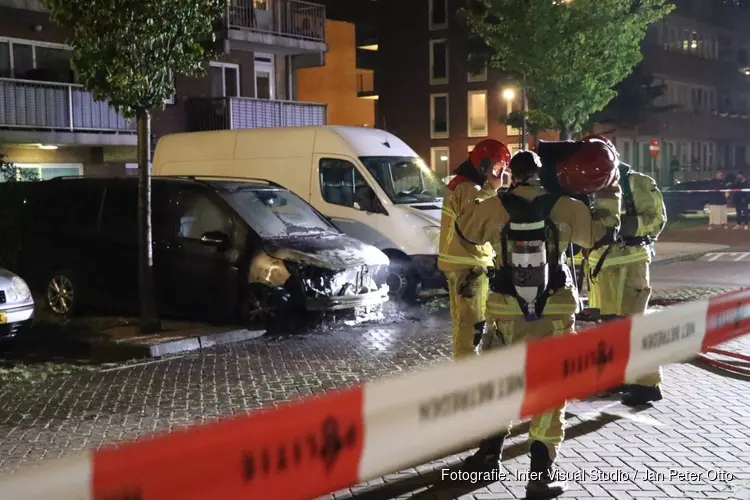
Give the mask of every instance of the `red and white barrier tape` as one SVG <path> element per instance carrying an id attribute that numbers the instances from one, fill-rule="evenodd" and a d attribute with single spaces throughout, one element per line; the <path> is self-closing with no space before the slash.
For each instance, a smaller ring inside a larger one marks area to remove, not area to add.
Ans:
<path id="1" fill-rule="evenodd" d="M 557 406 L 567 400 L 592 395 L 655 370 L 660 365 L 688 360 L 707 348 L 750 332 L 750 289 L 677 306 L 653 314 L 620 320 L 573 334 L 519 344 L 458 363 L 449 362 L 391 380 L 375 382 L 253 414 L 91 452 L 59 461 L 24 469 L 0 481 L 0 499 L 105 500 L 308 499 L 431 460 L 468 446 L 516 421 Z"/>

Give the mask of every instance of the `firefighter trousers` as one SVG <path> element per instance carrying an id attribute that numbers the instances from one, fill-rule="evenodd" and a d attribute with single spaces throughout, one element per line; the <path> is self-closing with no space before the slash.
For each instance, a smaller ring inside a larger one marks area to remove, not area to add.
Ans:
<path id="1" fill-rule="evenodd" d="M 650 285 L 650 264 L 646 261 L 603 268 L 598 276 L 592 279 L 592 295 L 597 294 L 596 302 L 602 316 L 614 315 L 621 316 L 629 316 L 645 314 L 652 289 Z M 635 384 L 647 386 L 658 387 L 661 382 L 661 368 L 655 372 L 644 376 L 635 381 Z"/>
<path id="2" fill-rule="evenodd" d="M 475 354 L 474 337 L 480 325 L 484 324 L 488 290 L 488 278 L 485 272 L 478 275 L 473 274 L 471 269 L 461 270 L 462 271 L 445 272 L 447 280 L 450 299 L 450 310 L 453 332 L 453 358 L 457 360 Z"/>
<path id="3" fill-rule="evenodd" d="M 484 337 L 482 345 L 483 350 L 491 349 L 526 341 L 574 332 L 575 317 L 571 315 L 546 315 L 536 321 L 526 321 L 523 316 L 494 315 L 488 306 L 487 323 L 487 331 Z M 529 442 L 540 441 L 547 447 L 550 459 L 555 459 L 564 438 L 565 412 L 565 405 L 543 413 L 532 418 L 529 433 Z M 511 297 L 506 297 L 508 301 L 515 300 Z M 570 306 L 575 309 L 575 305 Z"/>

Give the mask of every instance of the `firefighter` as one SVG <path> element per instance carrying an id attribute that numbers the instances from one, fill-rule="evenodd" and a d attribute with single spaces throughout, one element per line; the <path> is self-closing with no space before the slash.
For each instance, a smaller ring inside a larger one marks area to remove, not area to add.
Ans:
<path id="1" fill-rule="evenodd" d="M 449 184 L 443 203 L 439 244 L 438 267 L 446 275 L 450 300 L 450 308 L 453 330 L 453 357 L 457 360 L 474 354 L 484 329 L 485 313 L 488 287 L 487 268 L 492 265 L 494 252 L 490 244 L 475 245 L 469 244 L 456 235 L 454 226 L 456 218 L 462 214 L 465 208 L 476 199 L 484 199 L 496 195 L 501 183 L 498 179 L 511 159 L 508 148 L 499 141 L 488 139 L 479 142 L 471 152 L 468 159 L 454 171 L 455 176 Z M 498 174 L 488 183 L 488 174 L 491 170 Z"/>
<path id="2" fill-rule="evenodd" d="M 456 221 L 457 231 L 469 244 L 479 245 L 490 242 L 497 252 L 487 307 L 487 331 L 482 342 L 482 350 L 534 339 L 575 332 L 575 314 L 579 308 L 578 294 L 565 261 L 565 251 L 570 242 L 587 249 L 613 241 L 619 224 L 620 189 L 616 179 L 614 157 L 608 159 L 605 151 L 589 151 L 565 159 L 557 169 L 579 168 L 604 163 L 609 165 L 609 178 L 602 186 L 601 178 L 590 180 L 602 191 L 593 210 L 579 200 L 545 191 L 540 180 L 541 160 L 535 152 L 527 151 L 518 152 L 509 163 L 514 186 L 511 191 L 473 205 Z M 564 406 L 533 418 L 529 434 L 531 462 L 527 498 L 552 498 L 562 494 L 567 484 L 554 475 L 553 464 L 563 438 L 564 412 Z M 497 467 L 507 431 L 484 440 L 476 453 L 464 462 L 463 470 L 488 470 Z"/>
<path id="3" fill-rule="evenodd" d="M 591 307 L 597 308 L 603 321 L 645 313 L 651 293 L 649 268 L 654 254 L 654 244 L 664 227 L 667 219 L 663 197 L 654 179 L 644 174 L 633 171 L 629 165 L 620 162 L 620 179 L 623 195 L 620 236 L 615 244 L 591 252 L 588 263 Z M 630 406 L 637 406 L 661 400 L 661 369 L 622 387 L 622 403 Z M 583 140 L 602 140 L 617 154 L 613 144 L 605 138 L 590 137 Z"/>

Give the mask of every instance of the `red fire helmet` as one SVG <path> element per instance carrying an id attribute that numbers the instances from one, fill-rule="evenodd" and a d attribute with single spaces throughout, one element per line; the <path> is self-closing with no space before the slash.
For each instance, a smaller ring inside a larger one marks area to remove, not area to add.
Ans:
<path id="1" fill-rule="evenodd" d="M 593 194 L 613 184 L 619 177 L 619 163 L 616 150 L 605 141 L 597 138 L 593 140 L 584 140 L 572 155 L 566 159 L 559 162 L 556 169 L 557 180 L 563 191 L 570 195 L 584 195 Z"/>
<path id="2" fill-rule="evenodd" d="M 503 143 L 494 139 L 486 139 L 479 142 L 469 154 L 469 159 L 473 166 L 486 176 L 491 169 L 495 176 L 499 177 L 509 164 L 511 159 L 510 151 Z"/>

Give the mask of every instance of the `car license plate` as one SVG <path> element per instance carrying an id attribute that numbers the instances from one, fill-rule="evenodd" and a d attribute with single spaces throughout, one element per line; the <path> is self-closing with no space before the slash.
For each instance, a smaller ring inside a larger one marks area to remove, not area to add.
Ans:
<path id="1" fill-rule="evenodd" d="M 0 312 L 0 324 L 3 324 L 7 323 L 7 313 L 5 312 Z"/>

